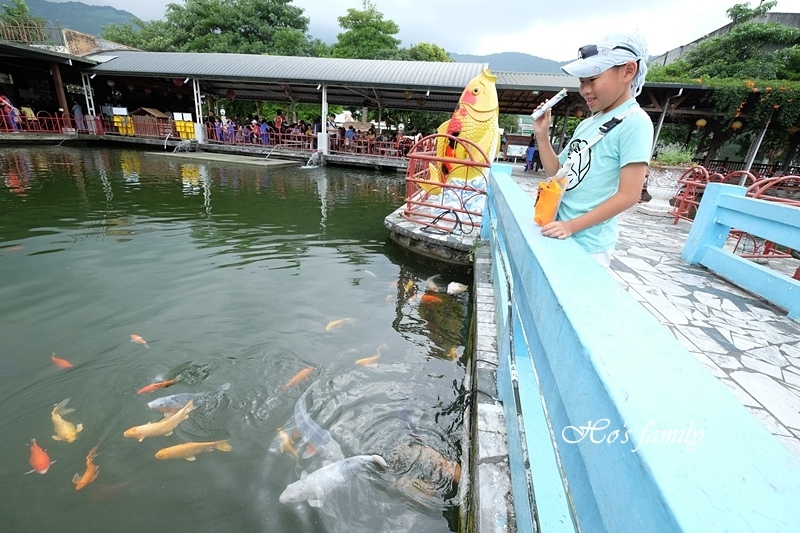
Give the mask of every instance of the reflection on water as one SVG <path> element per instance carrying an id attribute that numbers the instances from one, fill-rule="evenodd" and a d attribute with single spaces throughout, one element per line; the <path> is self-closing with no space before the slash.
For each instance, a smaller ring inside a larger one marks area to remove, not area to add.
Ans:
<path id="1" fill-rule="evenodd" d="M 449 281 L 467 282 L 463 275 L 417 263 L 389 243 L 381 220 L 401 202 L 406 188 L 400 175 L 322 167 L 277 169 L 180 161 L 134 151 L 58 148 L 0 149 L 3 186 L 0 190 L 0 344 L 0 515 L 10 531 L 283 531 L 302 532 L 451 531 L 456 529 L 464 362 L 470 291 L 455 295 L 432 291 L 427 281 L 432 275 L 443 289 Z M 378 454 L 389 467 L 370 462 L 355 469 L 353 477 L 320 491 L 319 506 L 278 501 L 280 494 L 306 472 L 316 472 L 331 460 L 316 447 L 327 433 L 346 457 Z M 172 435 L 135 440 L 122 438 L 127 428 L 161 420 L 166 403 L 176 410 L 191 398 L 198 406 Z M 182 443 L 227 440 L 233 450 L 199 452 L 195 461 L 155 459 L 157 450 Z M 73 443 L 55 441 L 51 410 L 67 397 L 72 409 L 63 419 L 84 426 Z M 55 462 L 45 475 L 29 474 L 29 443 L 34 437 Z M 86 470 L 86 455 L 97 444 L 98 478 L 78 492 L 70 480 Z M 298 401 L 307 390 L 303 407 L 318 435 L 297 424 Z M 69 361 L 73 368 L 57 367 L 51 354 Z M 148 344 L 130 342 L 135 333 Z M 339 327 L 325 327 L 344 318 Z"/>

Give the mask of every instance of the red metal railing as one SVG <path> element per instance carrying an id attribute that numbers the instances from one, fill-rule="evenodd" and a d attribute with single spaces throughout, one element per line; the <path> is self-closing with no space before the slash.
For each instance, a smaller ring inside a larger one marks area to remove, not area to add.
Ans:
<path id="1" fill-rule="evenodd" d="M 706 183 L 717 182 L 747 186 L 746 196 L 800 207 L 800 176 L 785 176 L 769 178 L 759 178 L 752 173 L 743 170 L 730 172 L 709 174 L 703 167 L 694 167 L 692 171 L 688 171 L 678 181 L 684 186 L 676 196 L 673 211 L 675 224 L 681 219 L 691 222 L 696 214 Z M 760 259 L 798 257 L 796 252 L 734 228 L 729 236 L 734 239 L 733 251 L 743 258 Z"/>
<path id="2" fill-rule="evenodd" d="M 409 161 L 405 177 L 407 186 L 406 206 L 402 213 L 403 218 L 427 229 L 449 234 L 455 232 L 469 233 L 481 226 L 483 204 L 479 209 L 475 209 L 475 200 L 486 195 L 487 178 L 491 161 L 479 146 L 472 141 L 444 134 L 435 134 L 424 138 L 412 146 L 408 154 Z M 458 152 L 460 147 L 466 155 L 466 160 L 438 155 L 436 147 L 439 142 L 445 142 L 454 147 L 453 152 Z M 446 179 L 444 169 L 447 165 L 450 174 L 463 174 L 466 179 L 456 178 Z M 481 182 L 481 186 L 475 186 L 476 180 Z"/>

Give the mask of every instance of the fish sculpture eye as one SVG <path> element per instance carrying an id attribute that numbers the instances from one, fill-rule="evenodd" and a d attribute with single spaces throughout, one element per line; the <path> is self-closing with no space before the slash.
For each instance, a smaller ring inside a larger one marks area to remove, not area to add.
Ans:
<path id="1" fill-rule="evenodd" d="M 477 86 L 472 89 L 473 94 L 478 95 L 481 91 L 481 87 L 479 86 Z"/>

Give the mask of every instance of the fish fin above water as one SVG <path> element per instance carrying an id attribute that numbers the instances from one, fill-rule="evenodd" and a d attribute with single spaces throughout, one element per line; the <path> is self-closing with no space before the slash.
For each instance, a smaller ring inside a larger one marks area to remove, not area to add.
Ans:
<path id="1" fill-rule="evenodd" d="M 226 441 L 222 441 L 216 445 L 216 449 L 220 451 L 227 452 L 233 451 L 232 450 L 232 446 Z"/>
<path id="2" fill-rule="evenodd" d="M 382 456 L 376 454 L 371 457 L 373 461 L 374 462 L 380 465 L 384 468 L 388 469 L 389 467 L 388 463 L 386 462 Z"/>
<path id="3" fill-rule="evenodd" d="M 76 427 L 76 433 L 82 431 L 83 427 L 82 423 L 78 423 Z"/>
<path id="4" fill-rule="evenodd" d="M 66 399 L 54 406 L 53 413 L 60 414 L 66 414 L 70 412 L 74 411 L 74 409 L 66 410 L 64 408 L 68 403 L 70 400 L 70 398 L 66 398 Z"/>
<path id="5" fill-rule="evenodd" d="M 59 441 L 64 440 L 61 437 L 57 435 L 53 435 L 52 437 L 54 440 Z"/>
<path id="6" fill-rule="evenodd" d="M 74 484 L 78 484 L 81 476 L 77 473 L 75 473 L 72 479 L 72 483 Z"/>
<path id="7" fill-rule="evenodd" d="M 184 458 L 188 461 L 195 461 L 196 459 L 196 457 L 194 456 L 191 456 Z"/>
<path id="8" fill-rule="evenodd" d="M 309 505 L 312 507 L 318 508 L 322 508 L 324 503 L 323 500 L 314 498 L 308 500 Z"/>
<path id="9" fill-rule="evenodd" d="M 171 436 L 173 433 L 173 431 L 169 431 L 169 432 L 164 435 L 166 436 Z"/>

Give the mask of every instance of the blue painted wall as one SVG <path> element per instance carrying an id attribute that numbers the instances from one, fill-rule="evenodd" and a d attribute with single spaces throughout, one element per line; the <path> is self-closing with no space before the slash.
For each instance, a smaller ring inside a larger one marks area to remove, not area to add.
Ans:
<path id="1" fill-rule="evenodd" d="M 527 496 L 518 492 L 525 487 L 523 459 L 529 456 L 536 514 L 517 513 L 519 531 L 531 531 L 535 520 L 546 532 L 545 521 L 560 525 L 555 530 L 574 529 L 573 521 L 584 531 L 640 532 L 675 531 L 800 531 L 800 464 L 651 314 L 632 298 L 571 239 L 561 241 L 542 237 L 533 220 L 533 200 L 512 181 L 508 165 L 494 165 L 490 182 L 489 206 L 482 234 L 492 245 L 498 328 L 498 349 L 501 360 L 498 379 L 508 423 L 514 423 L 518 397 L 526 433 L 515 443 L 509 430 L 509 447 L 525 448 L 528 453 L 511 450 L 510 459 L 516 500 Z M 607 427 L 590 431 L 569 430 L 591 425 Z"/>

